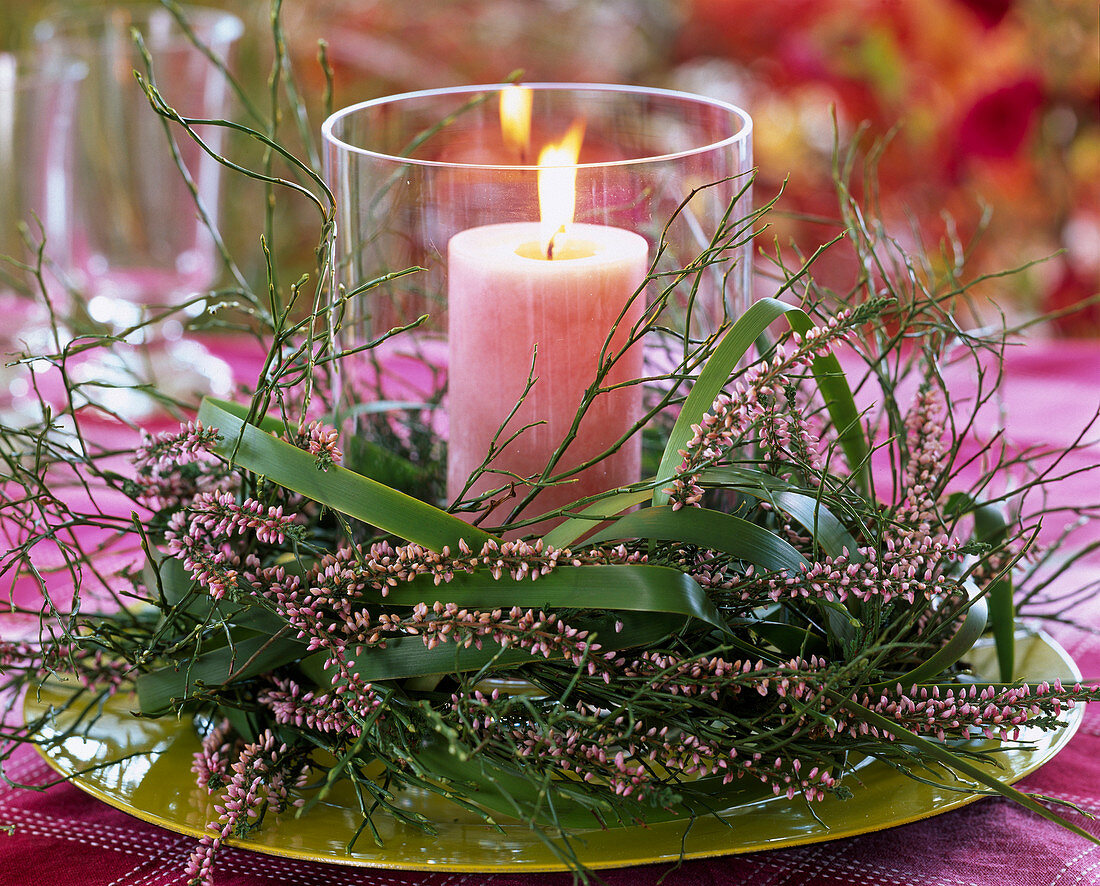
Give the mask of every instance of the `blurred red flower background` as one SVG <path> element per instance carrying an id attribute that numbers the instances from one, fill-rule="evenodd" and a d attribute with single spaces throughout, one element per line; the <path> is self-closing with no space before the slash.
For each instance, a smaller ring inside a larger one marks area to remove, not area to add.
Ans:
<path id="1" fill-rule="evenodd" d="M 1009 315 L 1069 307 L 1096 293 L 1100 286 L 1100 38 L 1096 4 L 1066 0 L 926 0 L 907 2 L 785 0 L 770 5 L 730 0 L 695 0 L 678 43 L 680 68 L 698 66 L 700 59 L 723 59 L 731 74 L 744 73 L 743 101 L 757 119 L 757 156 L 765 182 L 792 172 L 788 198 L 806 212 L 826 211 L 830 127 L 821 109 L 835 103 L 842 138 L 866 121 L 871 139 L 898 128 L 878 167 L 886 215 L 908 213 L 931 246 L 946 232 L 943 216 L 951 216 L 964 243 L 974 236 L 987 205 L 992 213 L 988 229 L 975 246 L 970 273 L 997 270 L 1054 255 L 1021 275 L 1000 281 L 989 294 Z M 1093 335 L 1100 331 L 1100 313 L 1094 307 L 1054 321 L 1061 334 Z"/>

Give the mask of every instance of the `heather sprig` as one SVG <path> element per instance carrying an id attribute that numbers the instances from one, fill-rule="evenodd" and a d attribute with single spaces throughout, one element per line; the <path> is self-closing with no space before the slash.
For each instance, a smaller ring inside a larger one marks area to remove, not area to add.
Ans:
<path id="1" fill-rule="evenodd" d="M 326 470 L 333 465 L 341 462 L 343 458 L 343 451 L 337 446 L 340 433 L 338 429 L 324 425 L 320 420 L 312 420 L 304 430 L 300 431 L 288 441 L 316 456 L 316 464 L 319 470 Z"/>
<path id="2" fill-rule="evenodd" d="M 257 703 L 268 709 L 278 724 L 338 735 L 344 734 L 353 738 L 361 734 L 357 719 L 345 710 L 341 702 L 341 695 L 310 691 L 304 691 L 300 685 L 291 679 L 273 678 L 271 687 L 260 692 L 256 698 Z M 357 704 L 361 713 L 363 705 Z"/>
<path id="3" fill-rule="evenodd" d="M 265 730 L 256 741 L 245 746 L 230 765 L 227 777 L 221 759 L 213 760 L 214 752 L 201 751 L 203 762 L 196 762 L 197 775 L 213 789 L 209 774 L 209 762 L 215 762 L 220 766 L 217 775 L 225 778 L 223 800 L 214 807 L 219 819 L 209 825 L 215 836 L 204 836 L 191 855 L 185 873 L 191 886 L 210 886 L 213 882 L 213 860 L 219 846 L 230 837 L 245 838 L 260 825 L 269 806 L 277 812 L 304 802 L 301 798 L 291 798 L 291 791 L 304 785 L 306 774 L 301 765 L 301 759 L 284 744 L 279 745 L 272 731 Z M 221 726 L 210 733 L 211 742 L 220 742 L 224 737 Z"/>
<path id="4" fill-rule="evenodd" d="M 941 691 L 939 686 L 914 686 L 905 691 L 899 683 L 893 689 L 874 695 L 866 693 L 852 698 L 865 707 L 888 717 L 910 731 L 933 736 L 939 740 L 972 738 L 977 734 L 1006 741 L 1018 739 L 1023 727 L 1055 728 L 1064 710 L 1072 710 L 1076 705 L 1100 700 L 1100 686 L 1085 687 L 1078 683 L 1066 688 L 1057 680 L 1052 684 L 1044 681 L 1036 685 L 949 687 Z M 861 723 L 841 720 L 835 725 L 834 734 L 867 734 L 873 728 Z M 886 740 L 895 740 L 894 735 L 884 734 Z"/>
<path id="5" fill-rule="evenodd" d="M 943 439 L 946 432 L 943 397 L 938 388 L 926 384 L 919 390 L 915 401 L 905 418 L 907 457 L 902 477 L 902 489 L 903 497 L 896 510 L 895 516 L 901 532 L 926 534 L 942 526 L 942 516 L 938 507 L 939 485 L 946 473 L 945 456 L 947 452 Z"/>
<path id="6" fill-rule="evenodd" d="M 390 587 L 428 575 L 436 586 L 451 581 L 455 575 L 485 570 L 496 580 L 506 575 L 516 580 L 535 580 L 550 573 L 560 565 L 585 565 L 645 562 L 645 554 L 629 551 L 623 544 L 611 549 L 594 548 L 586 551 L 556 548 L 537 539 L 532 542 L 521 540 L 500 542 L 490 539 L 475 553 L 464 539 L 459 539 L 454 553 L 446 546 L 438 553 L 416 544 L 393 546 L 387 542 L 376 543 L 366 551 L 343 549 L 333 556 L 324 558 L 318 566 L 318 575 L 328 579 L 339 576 L 342 581 L 361 582 L 385 595 Z"/>
<path id="7" fill-rule="evenodd" d="M 792 331 L 789 342 L 790 352 L 780 343 L 770 358 L 750 366 L 732 386 L 733 394 L 720 396 L 698 424 L 692 425 L 693 436 L 679 453 L 683 459 L 667 492 L 674 508 L 699 505 L 704 489 L 697 484 L 702 468 L 720 464 L 734 450 L 758 448 L 764 464 L 779 472 L 795 463 L 809 469 L 806 476 L 813 477 L 823 466 L 818 439 L 812 432 L 801 410 L 791 408 L 791 386 L 796 375 L 804 375 L 816 357 L 829 354 L 834 346 L 850 335 L 851 311 L 841 311 L 822 326 L 812 327 L 804 336 Z M 736 453 L 744 461 L 744 451 Z"/>
<path id="8" fill-rule="evenodd" d="M 252 536 L 261 544 L 282 545 L 288 537 L 299 537 L 302 525 L 295 515 L 285 516 L 281 505 L 265 506 L 252 498 L 238 504 L 231 493 L 202 492 L 195 496 L 186 509 L 178 511 L 169 521 L 165 536 L 167 553 L 180 559 L 194 580 L 204 587 L 213 598 L 218 599 L 235 591 L 242 558 L 230 542 L 234 535 Z"/>
<path id="9" fill-rule="evenodd" d="M 134 452 L 131 461 L 138 474 L 145 474 L 155 470 L 162 470 L 176 469 L 201 453 L 210 453 L 220 437 L 217 428 L 204 428 L 200 420 L 185 422 L 177 432 L 162 432 L 153 434 L 143 431 L 141 442 Z"/>
<path id="10" fill-rule="evenodd" d="M 509 611 L 497 610 L 486 612 L 461 608 L 456 604 L 437 601 L 429 607 L 426 603 L 417 603 L 409 617 L 383 614 L 379 619 L 377 638 L 384 632 L 402 633 L 421 636 L 427 648 L 432 649 L 444 642 L 481 649 L 486 639 L 504 648 L 521 649 L 533 656 L 540 656 L 546 659 L 563 658 L 578 666 L 586 664 L 590 675 L 598 673 L 596 662 L 587 662 L 588 655 L 599 653 L 601 646 L 588 640 L 589 632 L 572 627 L 556 615 L 513 607 Z"/>
<path id="11" fill-rule="evenodd" d="M 138 503 L 155 512 L 173 513 L 185 506 L 198 494 L 223 491 L 229 489 L 232 482 L 224 463 L 212 454 L 213 447 L 220 439 L 216 428 L 204 428 L 199 420 L 183 424 L 178 432 L 142 433 L 141 443 L 135 450 L 131 461 L 137 476 L 125 485 Z"/>
<path id="12" fill-rule="evenodd" d="M 242 744 L 239 740 L 233 741 L 231 737 L 233 732 L 231 722 L 224 718 L 219 724 L 210 726 L 202 741 L 202 748 L 194 754 L 192 770 L 199 784 L 212 791 L 224 786 L 229 779 L 231 762 L 234 750 L 240 751 Z"/>
<path id="13" fill-rule="evenodd" d="M 880 548 L 867 546 L 833 556 L 824 555 L 818 560 L 797 570 L 763 572 L 747 569 L 742 573 L 700 571 L 691 573 L 717 592 L 728 605 L 794 601 L 813 599 L 842 603 L 852 601 L 888 603 L 899 597 L 912 605 L 919 599 L 929 601 L 953 593 L 958 582 L 943 569 L 960 558 L 959 545 L 944 538 L 927 536 L 916 539 L 908 536 L 898 539 L 887 537 Z"/>

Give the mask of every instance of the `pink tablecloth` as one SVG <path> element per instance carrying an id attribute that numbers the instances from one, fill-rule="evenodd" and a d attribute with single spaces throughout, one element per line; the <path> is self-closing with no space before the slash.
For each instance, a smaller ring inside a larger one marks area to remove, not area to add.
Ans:
<path id="1" fill-rule="evenodd" d="M 1069 886 L 1100 883 L 1100 848 L 1000 799 L 985 799 L 963 809 L 888 831 L 801 847 L 684 863 L 680 866 L 658 865 L 600 872 L 605 882 L 617 886 L 801 886 Z M 137 821 L 65 784 L 40 793 L 0 785 L 0 885 L 9 886 L 184 886 L 184 869 L 194 841 Z M 1031 345 L 1010 357 L 1006 394 L 1009 436 L 1023 443 L 1041 441 L 1056 443 L 1073 435 L 1097 408 L 1100 385 L 1100 345 Z M 223 850 L 218 859 L 216 881 L 221 886 L 314 886 L 476 886 L 564 886 L 573 882 L 568 874 L 538 875 L 392 872 L 286 860 L 238 850 Z M 1071 802 L 1100 817 L 1100 706 L 1092 706 L 1077 736 L 1059 756 L 1022 782 L 1024 789 Z M 1062 627 L 1052 631 L 1077 661 L 1086 678 L 1100 679 L 1100 635 Z M 7 775 L 24 783 L 43 783 L 51 773 L 34 751 L 19 751 Z M 1074 615 L 1080 623 L 1100 626 L 1100 599 L 1084 603 Z M 1077 491 L 1093 501 L 1099 484 L 1087 474 L 1062 494 L 1072 499 Z M 1100 447 L 1074 458 L 1073 468 L 1100 462 Z M 1100 822 L 1068 813 L 1082 827 L 1100 837 Z"/>

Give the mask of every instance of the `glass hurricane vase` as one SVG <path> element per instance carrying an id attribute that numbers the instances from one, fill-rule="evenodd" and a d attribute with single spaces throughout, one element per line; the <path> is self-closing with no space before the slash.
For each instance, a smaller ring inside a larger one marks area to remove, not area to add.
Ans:
<path id="1" fill-rule="evenodd" d="M 70 288 L 83 298 L 89 317 L 108 333 L 125 337 L 109 354 L 103 349 L 77 367 L 87 390 L 101 381 L 104 407 L 135 418 L 156 405 L 130 387 L 135 381 L 147 382 L 164 395 L 187 399 L 197 393 L 228 393 L 230 368 L 195 341 L 183 339 L 186 322 L 205 311 L 204 295 L 217 280 L 220 262 L 214 245 L 220 210 L 221 164 L 178 126 L 169 124 L 154 111 L 134 72 L 139 73 L 159 91 L 166 104 L 188 118 L 218 120 L 230 115 L 232 93 L 227 69 L 244 24 L 233 14 L 214 9 L 143 2 L 117 2 L 56 10 L 35 26 L 38 55 L 44 62 L 79 62 L 87 71 L 66 124 L 71 128 L 75 157 L 74 205 L 68 219 L 71 259 L 64 269 Z M 222 152 L 223 128 L 198 124 L 193 129 L 214 155 Z"/>
<path id="2" fill-rule="evenodd" d="M 414 321 L 418 325 L 369 350 L 350 374 L 357 403 L 389 402 L 446 435 L 449 445 L 445 499 L 459 510 L 495 523 L 546 514 L 641 478 L 639 426 L 650 417 L 642 379 L 680 367 L 692 350 L 745 308 L 751 286 L 751 120 L 743 111 L 719 101 L 663 90 L 584 84 L 471 86 L 412 93 L 357 104 L 333 115 L 323 124 L 327 174 L 337 200 L 336 284 L 332 319 L 343 347 L 358 348 Z M 573 140 L 576 155 L 543 153 Z M 557 218 L 554 203 L 571 204 L 570 218 Z"/>

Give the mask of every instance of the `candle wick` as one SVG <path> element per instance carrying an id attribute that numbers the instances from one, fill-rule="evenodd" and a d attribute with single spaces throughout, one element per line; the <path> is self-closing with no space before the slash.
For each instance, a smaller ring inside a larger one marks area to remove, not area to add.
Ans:
<path id="1" fill-rule="evenodd" d="M 554 251 L 554 241 L 559 234 L 565 233 L 565 226 L 563 223 L 558 229 L 554 231 L 547 242 L 546 256 L 547 260 L 552 260 Z"/>

